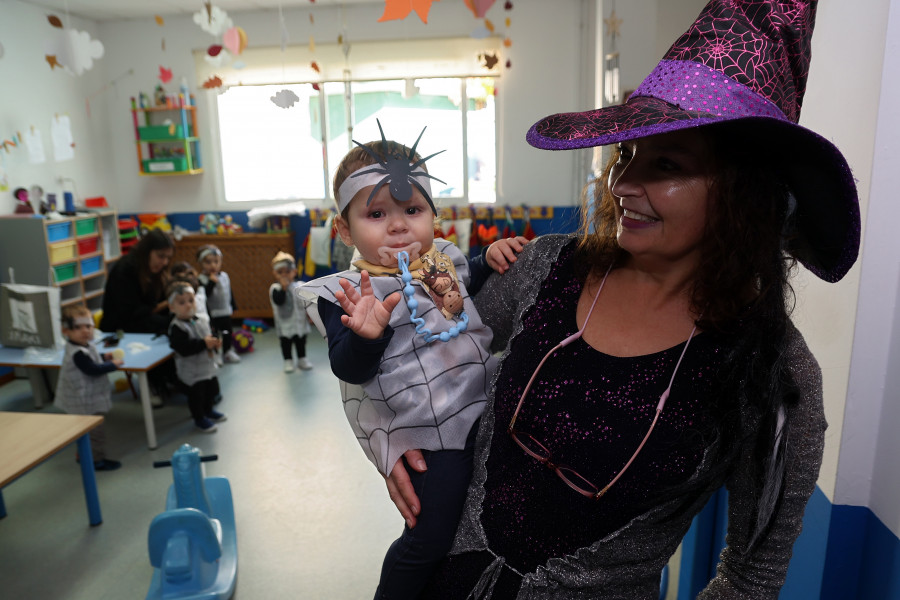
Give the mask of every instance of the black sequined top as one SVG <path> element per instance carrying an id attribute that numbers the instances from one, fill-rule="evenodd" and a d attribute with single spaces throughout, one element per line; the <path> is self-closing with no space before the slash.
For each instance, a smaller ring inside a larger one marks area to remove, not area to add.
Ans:
<path id="1" fill-rule="evenodd" d="M 718 347 L 712 335 L 699 334 L 690 343 L 656 427 L 639 455 L 620 480 L 599 500 L 588 499 L 568 487 L 555 473 L 524 452 L 505 432 L 522 391 L 541 358 L 559 341 L 578 330 L 574 315 L 583 284 L 574 275 L 570 258 L 574 244 L 565 249 L 543 283 L 533 306 L 524 316 L 524 326 L 509 347 L 518 360 L 505 361 L 496 380 L 494 444 L 487 465 L 488 474 L 482 521 L 492 550 L 506 557 L 508 565 L 526 573 L 551 557 L 566 555 L 621 527 L 637 515 L 660 489 L 687 480 L 700 464 L 711 424 L 708 410 L 714 373 L 720 361 Z M 685 343 L 651 355 L 621 358 L 598 352 L 581 339 L 560 349 L 545 363 L 521 410 L 515 428 L 530 433 L 551 451 L 553 463 L 568 465 L 600 489 L 610 482 L 627 462 L 650 427 L 660 397 L 670 380 Z"/>
<path id="2" fill-rule="evenodd" d="M 477 437 L 473 478 L 452 550 L 431 579 L 423 599 L 555 599 L 656 600 L 661 571 L 713 491 L 724 483 L 730 492 L 727 542 L 715 576 L 697 600 L 778 599 L 806 504 L 814 489 L 823 452 L 825 427 L 821 372 L 798 330 L 790 326 L 783 344 L 785 361 L 799 398 L 784 410 L 784 475 L 770 525 L 758 543 L 751 546 L 760 495 L 759 460 L 751 444 L 740 444 L 739 455 L 726 471 L 716 473 L 704 487 L 681 497 L 653 498 L 659 490 L 688 478 L 693 483 L 713 472 L 707 438 L 718 400 L 710 397 L 710 374 L 724 359 L 724 350 L 710 333 L 699 334 L 690 344 L 659 423 L 632 467 L 599 502 L 583 498 L 513 443 L 506 432 L 520 390 L 545 351 L 575 330 L 575 304 L 581 289 L 568 265 L 576 237 L 551 235 L 530 242 L 506 274 L 491 277 L 476 299 L 477 311 L 494 332 L 494 351 L 504 351 Z M 682 345 L 648 356 L 625 358 L 605 356 L 578 340 L 546 364 L 520 414 L 517 429 L 529 428 L 550 449 L 556 462 L 566 463 L 598 486 L 604 486 L 632 453 L 649 426 L 658 396 L 667 383 Z M 752 436 L 759 422 L 755 411 L 742 402 L 739 407 L 743 431 Z"/>

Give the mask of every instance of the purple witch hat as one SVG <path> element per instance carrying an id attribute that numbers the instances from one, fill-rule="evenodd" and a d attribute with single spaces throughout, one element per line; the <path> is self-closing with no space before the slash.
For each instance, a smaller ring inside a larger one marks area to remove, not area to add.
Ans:
<path id="1" fill-rule="evenodd" d="M 788 183 L 796 199 L 799 238 L 789 251 L 819 278 L 832 283 L 841 279 L 856 261 L 860 239 L 860 216 L 855 182 L 845 158 L 832 143 L 812 131 L 797 125 L 809 68 L 811 39 L 818 0 L 712 0 L 685 34 L 678 39 L 657 66 L 624 104 L 583 112 L 554 114 L 534 124 L 525 139 L 536 148 L 559 150 L 599 146 L 672 131 L 727 122 L 740 126 L 741 135 L 765 136 L 790 150 L 786 163 Z"/>

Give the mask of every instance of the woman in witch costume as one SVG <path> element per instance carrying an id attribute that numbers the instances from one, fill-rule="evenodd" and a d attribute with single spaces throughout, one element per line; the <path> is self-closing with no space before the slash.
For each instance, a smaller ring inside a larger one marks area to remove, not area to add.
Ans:
<path id="1" fill-rule="evenodd" d="M 856 187 L 845 159 L 830 142 L 797 124 L 809 63 L 815 1 L 713 0 L 623 106 L 551 116 L 533 125 L 526 139 L 537 148 L 557 150 L 617 144 L 578 236 L 545 236 L 528 245 L 505 275 L 490 277 L 476 300 L 480 316 L 494 330 L 494 349 L 504 351 L 477 436 L 473 479 L 453 548 L 423 593 L 425 598 L 657 598 L 661 571 L 709 496 L 724 484 L 729 491 L 728 538 L 716 575 L 699 598 L 777 598 L 821 463 L 825 427 L 820 369 L 789 317 L 793 293 L 788 279 L 796 260 L 826 282 L 838 282 L 857 260 L 860 224 Z M 406 465 L 420 471 L 428 460 L 409 450 L 387 480 L 391 496 L 406 519 L 424 518 L 426 511 L 408 485 Z"/>

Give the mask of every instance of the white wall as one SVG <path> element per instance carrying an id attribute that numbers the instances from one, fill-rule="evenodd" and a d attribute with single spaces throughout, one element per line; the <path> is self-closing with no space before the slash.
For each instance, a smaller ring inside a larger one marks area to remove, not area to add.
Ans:
<path id="1" fill-rule="evenodd" d="M 897 459 L 900 454 L 900 436 L 897 431 L 900 420 L 900 321 L 900 238 L 897 234 L 897 225 L 900 221 L 900 203 L 896 200 L 900 185 L 900 113 L 900 85 L 897 80 L 900 69 L 900 0 L 890 0 L 879 14 L 887 28 L 881 85 L 872 85 L 870 97 L 880 100 L 877 109 L 877 131 L 872 148 L 870 191 L 854 344 L 835 498 L 836 502 L 871 507 L 875 513 L 896 535 L 900 535 L 900 470 Z"/>
<path id="2" fill-rule="evenodd" d="M 864 11 L 852 0 L 820 2 L 812 48 L 813 58 L 800 122 L 834 142 L 846 157 L 857 179 L 866 241 L 865 224 L 870 200 L 873 170 L 873 141 L 876 132 L 888 7 L 892 0 L 872 0 Z M 843 427 L 852 422 L 861 405 L 850 408 L 846 399 L 857 312 L 861 265 L 877 250 L 870 249 L 842 281 L 836 284 L 827 284 L 804 271 L 797 280 L 798 305 L 796 320 L 823 370 L 826 411 L 829 427 L 826 436 L 826 449 L 819 484 L 826 495 L 835 503 L 848 503 L 846 497 L 838 496 L 835 491 Z M 852 469 L 840 468 L 841 476 L 871 471 L 871 459 L 867 465 L 856 464 Z M 875 428 L 861 432 L 857 444 L 875 440 Z M 865 355 L 853 355 L 853 361 L 868 360 Z M 867 502 L 848 502 L 863 506 Z"/>
<path id="3" fill-rule="evenodd" d="M 59 68 L 52 70 L 45 60 L 46 44 L 60 35 L 60 30 L 49 25 L 45 12 L 15 0 L 0 0 L 0 42 L 5 50 L 0 62 L 0 141 L 10 139 L 19 131 L 24 135 L 33 126 L 42 139 L 46 161 L 42 164 L 30 164 L 26 148 L 22 147 L 7 152 L 0 149 L 0 164 L 6 171 L 10 189 L 0 193 L 0 214 L 12 213 L 14 205 L 12 192 L 18 187 L 28 188 L 39 184 L 46 193 L 61 194 L 63 189 L 55 177 L 75 179 L 78 194 L 83 197 L 109 194 L 113 187 L 109 165 L 110 161 L 108 119 L 113 91 L 99 92 L 108 82 L 103 69 L 103 59 L 81 77 L 71 75 Z M 51 140 L 51 119 L 58 115 L 69 115 L 75 146 L 73 160 L 57 163 L 54 158 Z M 73 18 L 70 26 L 98 37 L 98 27 L 91 21 Z M 91 116 L 87 114 L 86 101 L 90 97 Z"/>

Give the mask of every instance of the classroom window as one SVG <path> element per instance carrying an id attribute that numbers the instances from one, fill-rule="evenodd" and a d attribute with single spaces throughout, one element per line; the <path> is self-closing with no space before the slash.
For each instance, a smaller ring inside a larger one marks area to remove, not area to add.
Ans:
<path id="1" fill-rule="evenodd" d="M 494 83 L 493 77 L 436 77 L 432 78 L 322 82 L 317 91 L 309 84 L 233 86 L 218 96 L 218 113 L 225 196 L 228 202 L 332 199 L 331 182 L 340 160 L 352 146 L 351 139 L 363 142 L 381 139 L 377 124 L 380 120 L 386 137 L 411 146 L 427 126 L 416 149 L 422 157 L 441 152 L 426 162 L 429 173 L 445 182 L 431 181 L 434 197 L 473 202 L 494 202 L 496 197 L 496 161 Z M 300 99 L 288 110 L 276 106 L 269 98 L 287 88 Z"/>

